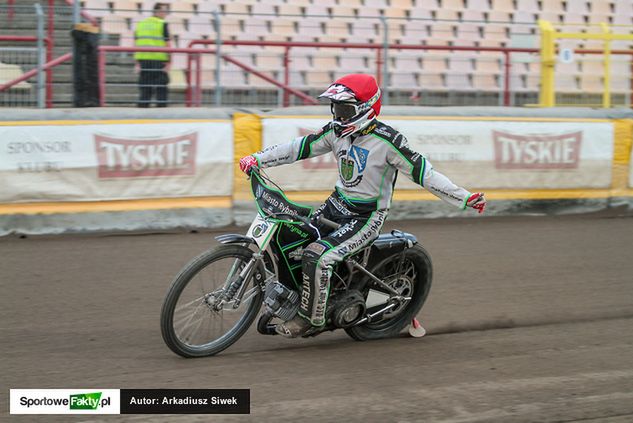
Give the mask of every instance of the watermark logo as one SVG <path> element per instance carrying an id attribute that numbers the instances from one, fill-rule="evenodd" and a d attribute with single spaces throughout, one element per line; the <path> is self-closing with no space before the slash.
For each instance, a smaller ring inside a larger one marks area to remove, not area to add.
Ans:
<path id="1" fill-rule="evenodd" d="M 555 135 L 551 134 L 542 134 L 520 135 L 498 131 L 493 131 L 493 135 L 495 154 L 496 169 L 574 169 L 578 168 L 583 131 Z"/>
<path id="2" fill-rule="evenodd" d="M 95 393 L 87 393 L 70 395 L 69 401 L 70 403 L 69 405 L 71 410 L 96 410 L 99 405 L 105 405 L 109 405 L 109 398 L 103 398 L 105 404 L 101 404 L 101 400 L 102 392 L 97 392 Z"/>
<path id="3" fill-rule="evenodd" d="M 197 414 L 250 414 L 250 391 L 246 389 L 141 389 L 91 389 L 10 389 L 10 414 L 31 414 L 35 415 L 62 414 Z"/>
<path id="4" fill-rule="evenodd" d="M 120 389 L 92 389 L 88 390 L 68 389 L 10 389 L 10 414 L 118 414 L 120 410 Z"/>

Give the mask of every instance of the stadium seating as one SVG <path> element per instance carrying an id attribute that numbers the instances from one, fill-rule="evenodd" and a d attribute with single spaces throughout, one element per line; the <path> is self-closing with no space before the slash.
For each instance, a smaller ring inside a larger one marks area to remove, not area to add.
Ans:
<path id="1" fill-rule="evenodd" d="M 115 0 L 113 3 L 113 7 L 116 11 L 117 16 L 127 18 L 135 18 L 139 16 L 139 12 L 138 3 L 133 0 Z"/>
<path id="2" fill-rule="evenodd" d="M 483 91 L 494 92 L 499 91 L 501 88 L 499 82 L 499 77 L 494 74 L 473 74 L 473 85 L 474 89 Z"/>
<path id="3" fill-rule="evenodd" d="M 266 41 L 382 43 L 385 35 L 383 18 L 387 19 L 388 41 L 393 44 L 478 47 L 498 47 L 520 46 L 522 37 L 538 36 L 537 20 L 545 19 L 570 31 L 586 30 L 587 24 L 605 22 L 620 25 L 633 25 L 633 1 L 629 0 L 293 0 L 167 0 L 171 12 L 167 19 L 176 47 L 186 47 L 191 40 L 216 38 L 214 12 L 220 13 L 220 35 L 225 40 L 257 40 Z M 390 49 L 388 64 L 391 87 L 400 90 L 435 89 L 494 92 L 502 89 L 504 74 L 503 55 L 492 52 L 463 52 Z M 376 50 L 306 48 L 292 47 L 290 73 L 293 86 L 306 89 L 323 88 L 337 75 L 347 72 L 376 72 Z M 137 22 L 150 15 L 154 0 L 84 0 L 84 5 L 89 13 L 100 19 L 102 32 L 119 36 L 121 45 L 133 45 L 133 30 Z M 596 61 L 588 60 L 558 67 L 560 83 L 565 90 L 594 92 L 602 86 L 601 56 L 595 56 Z M 225 47 L 223 52 L 276 78 L 283 78 L 283 47 Z M 513 56 L 511 84 L 516 91 L 538 90 L 539 63 L 530 59 L 523 61 Z M 250 75 L 234 65 L 222 66 L 222 83 L 229 87 L 273 87 L 269 83 Z M 614 78 L 613 89 L 629 89 L 630 64 L 624 60 L 617 68 L 618 78 Z M 205 72 L 204 83 L 214 83 L 215 58 L 205 55 L 202 61 Z M 182 54 L 173 64 L 175 81 L 182 81 L 180 72 L 187 66 Z M 602 48 L 602 42 L 574 41 L 568 45 L 573 48 Z M 631 48 L 632 42 L 616 42 L 612 48 Z M 614 33 L 633 33 L 629 27 L 614 27 Z"/>
<path id="4" fill-rule="evenodd" d="M 176 90 L 180 91 L 184 91 L 187 87 L 185 72 L 182 70 L 177 69 L 173 69 L 169 71 L 169 89 L 172 91 Z"/>
<path id="5" fill-rule="evenodd" d="M 11 64 L 0 62 L 0 85 L 7 83 L 16 79 L 23 75 L 23 71 L 19 65 Z M 31 84 L 26 81 L 22 81 L 11 88 L 11 90 L 27 90 L 31 88 Z"/>
<path id="6" fill-rule="evenodd" d="M 111 14 L 110 2 L 106 0 L 91 0 L 89 6 L 91 9 L 90 14 L 95 17 L 99 17 L 109 15 Z"/>

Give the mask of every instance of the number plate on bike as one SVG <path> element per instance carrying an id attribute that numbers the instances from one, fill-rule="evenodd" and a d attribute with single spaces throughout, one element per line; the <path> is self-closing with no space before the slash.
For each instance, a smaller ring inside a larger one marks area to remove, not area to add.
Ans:
<path id="1" fill-rule="evenodd" d="M 250 227 L 247 233 L 247 236 L 253 238 L 261 249 L 265 249 L 270 241 L 270 238 L 275 229 L 278 225 L 280 224 L 268 221 L 263 218 L 258 214 L 255 218 Z"/>

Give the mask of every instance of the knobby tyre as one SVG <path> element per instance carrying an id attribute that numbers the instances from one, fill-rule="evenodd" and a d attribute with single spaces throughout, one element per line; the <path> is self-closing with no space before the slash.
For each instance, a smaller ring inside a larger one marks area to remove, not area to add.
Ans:
<path id="1" fill-rule="evenodd" d="M 175 278 L 164 301 L 161 312 L 161 331 L 165 343 L 173 352 L 184 357 L 199 357 L 215 355 L 235 343 L 248 329 L 256 317 L 263 301 L 263 294 L 258 282 L 264 279 L 265 273 L 263 268 L 258 267 L 250 280 L 244 281 L 247 285 L 242 301 L 237 309 L 233 309 L 233 301 L 226 302 L 220 309 L 214 308 L 215 301 L 244 268 L 253 255 L 252 251 L 244 246 L 230 245 L 222 245 L 201 254 L 188 263 Z"/>
<path id="2" fill-rule="evenodd" d="M 360 341 L 395 337 L 403 330 L 420 311 L 430 291 L 432 279 L 432 265 L 430 257 L 424 248 L 418 245 L 404 251 L 404 261 L 400 254 L 389 257 L 383 260 L 371 269 L 372 273 L 386 282 L 406 296 L 411 296 L 411 300 L 391 312 L 385 314 L 381 320 L 345 329 L 348 335 L 354 339 Z"/>

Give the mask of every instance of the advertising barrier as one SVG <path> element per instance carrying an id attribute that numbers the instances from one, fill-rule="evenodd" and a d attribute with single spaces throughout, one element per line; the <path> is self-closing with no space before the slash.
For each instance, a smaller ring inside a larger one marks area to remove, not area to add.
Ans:
<path id="1" fill-rule="evenodd" d="M 38 122 L 13 126 L 0 126 L 0 179 L 2 183 L 0 202 L 77 201 L 112 200 L 173 197 L 230 196 L 232 192 L 233 130 L 231 120 L 185 122 L 171 121 L 156 123 L 158 121 L 76 122 Z"/>
<path id="2" fill-rule="evenodd" d="M 629 181 L 628 186 L 629 188 L 633 188 L 633 149 L 631 149 L 631 153 L 629 161 Z"/>
<path id="3" fill-rule="evenodd" d="M 213 228 L 233 224 L 248 224 L 255 212 L 249 181 L 236 164 L 240 158 L 261 149 L 318 131 L 331 119 L 325 106 L 310 106 L 267 111 L 215 108 L 8 110 L 0 117 L 0 234 L 44 234 Z M 435 168 L 469 190 L 484 191 L 489 201 L 486 216 L 521 214 L 549 214 L 596 211 L 623 205 L 633 211 L 633 112 L 629 110 L 494 108 L 436 108 L 385 106 L 380 120 L 404 133 L 412 149 L 426 156 Z M 266 170 L 295 202 L 317 205 L 333 190 L 341 166 L 330 153 L 311 159 Z M 390 213 L 390 219 L 476 215 L 447 207 L 429 192 L 416 185 L 400 173 Z"/>
<path id="4" fill-rule="evenodd" d="M 537 189 L 606 188 L 610 187 L 613 156 L 613 123 L 606 121 L 587 122 L 573 121 L 516 121 L 443 119 L 439 120 L 419 118 L 386 116 L 382 121 L 403 133 L 407 138 L 412 149 L 426 156 L 435 168 L 449 176 L 452 180 L 461 185 L 486 189 Z M 331 154 L 321 156 L 268 171 L 289 190 L 328 190 L 332 188 L 337 177 L 336 170 L 339 166 Z M 320 130 L 328 118 L 273 118 L 263 118 L 263 148 Z M 420 189 L 402 175 L 398 180 L 398 189 Z"/>

